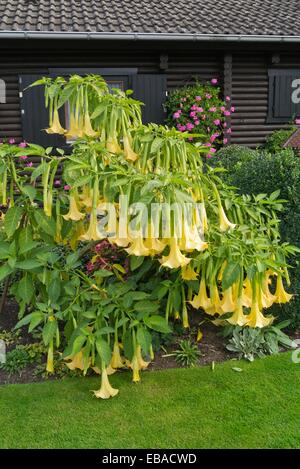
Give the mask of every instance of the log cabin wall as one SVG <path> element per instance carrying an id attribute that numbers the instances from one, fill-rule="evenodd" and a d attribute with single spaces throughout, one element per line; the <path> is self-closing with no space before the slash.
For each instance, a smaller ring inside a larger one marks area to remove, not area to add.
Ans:
<path id="1" fill-rule="evenodd" d="M 168 91 L 192 82 L 195 76 L 204 81 L 218 75 L 223 82 L 224 71 L 226 80 L 230 79 L 229 63 L 231 68 L 231 84 L 225 83 L 225 89 L 232 89 L 232 101 L 236 111 L 231 120 L 232 128 L 231 142 L 254 147 L 263 144 L 267 135 L 275 129 L 282 128 L 283 124 L 267 124 L 268 98 L 268 68 L 300 68 L 300 54 L 295 51 L 281 51 L 279 63 L 272 63 L 273 49 L 266 52 L 249 52 L 249 46 L 244 45 L 243 50 L 230 50 L 229 46 L 221 45 L 219 47 L 199 45 L 177 47 L 173 46 L 169 48 L 163 45 L 148 45 L 148 47 L 109 44 L 101 47 L 84 43 L 79 46 L 56 43 L 56 47 L 42 44 L 30 46 L 25 40 L 21 47 L 0 44 L 0 77 L 5 79 L 7 87 L 7 103 L 0 105 L 0 138 L 13 137 L 18 141 L 22 139 L 21 112 L 19 92 L 18 74 L 33 73 L 47 74 L 49 68 L 103 67 L 122 68 L 137 68 L 139 73 L 166 73 Z M 167 68 L 163 69 L 161 62 L 161 52 L 167 55 Z"/>

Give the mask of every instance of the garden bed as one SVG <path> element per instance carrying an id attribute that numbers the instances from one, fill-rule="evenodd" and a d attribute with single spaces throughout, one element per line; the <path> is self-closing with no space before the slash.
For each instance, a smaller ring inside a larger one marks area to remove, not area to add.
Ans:
<path id="1" fill-rule="evenodd" d="M 219 363 L 233 358 L 233 355 L 226 350 L 224 338 L 219 335 L 217 327 L 207 321 L 201 325 L 202 339 L 198 343 L 198 347 L 200 354 L 198 362 L 198 366 L 208 365 L 213 362 Z M 40 364 L 35 363 L 29 364 L 19 373 L 10 374 L 0 369 L 0 384 L 27 383 L 41 381 L 48 379 L 55 379 L 78 373 L 69 371 L 66 366 L 59 370 L 59 373 L 52 375 L 44 373 L 43 368 L 45 368 L 46 356 L 44 356 Z M 171 344 L 165 345 L 155 353 L 155 359 L 149 366 L 148 371 L 161 370 L 171 368 L 179 368 L 180 366 L 173 356 L 164 356 L 170 354 L 176 348 L 176 344 L 179 339 L 190 339 L 196 343 L 195 339 L 197 334 L 197 326 L 199 322 L 199 313 L 194 313 L 191 319 L 191 329 L 183 333 L 175 334 Z M 8 301 L 0 320 L 0 331 L 12 331 L 18 320 L 18 307 L 16 303 Z M 11 350 L 17 345 L 24 345 L 36 342 L 33 336 L 27 332 L 27 327 L 23 327 L 16 342 L 7 345 L 7 351 Z"/>

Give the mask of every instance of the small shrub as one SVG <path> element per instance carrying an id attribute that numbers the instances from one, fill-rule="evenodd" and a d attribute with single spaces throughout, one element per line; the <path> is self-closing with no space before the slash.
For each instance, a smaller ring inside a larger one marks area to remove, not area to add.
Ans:
<path id="1" fill-rule="evenodd" d="M 175 350 L 173 354 L 177 363 L 183 366 L 189 367 L 193 367 L 196 365 L 200 355 L 197 344 L 193 344 L 190 340 L 181 340 L 179 343 L 179 349 Z"/>
<path id="2" fill-rule="evenodd" d="M 284 144 L 288 139 L 295 131 L 297 128 L 297 126 L 293 126 L 289 129 L 281 129 L 274 132 L 269 135 L 266 140 L 265 147 L 265 148 L 268 152 L 275 153 L 278 151 L 282 150 Z"/>
<path id="3" fill-rule="evenodd" d="M 230 351 L 238 354 L 238 358 L 243 358 L 252 362 L 256 357 L 262 357 L 266 355 L 278 354 L 281 346 L 287 348 L 294 348 L 293 341 L 281 330 L 289 325 L 289 321 L 285 321 L 275 326 L 270 326 L 260 329 L 256 328 L 254 329 L 237 326 L 229 326 L 225 327 L 223 334 L 226 338 L 230 337 L 226 348 Z"/>
<path id="4" fill-rule="evenodd" d="M 29 364 L 31 360 L 29 355 L 25 348 L 20 346 L 7 353 L 6 358 L 6 362 L 1 364 L 0 365 L 0 369 L 7 372 L 7 373 L 12 374 L 18 373 L 21 374 L 25 367 Z"/>

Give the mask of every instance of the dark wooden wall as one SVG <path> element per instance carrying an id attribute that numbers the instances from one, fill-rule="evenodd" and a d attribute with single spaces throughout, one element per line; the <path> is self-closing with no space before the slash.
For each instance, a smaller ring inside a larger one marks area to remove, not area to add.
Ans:
<path id="1" fill-rule="evenodd" d="M 268 67 L 290 68 L 300 68 L 300 53 L 285 51 L 280 54 L 280 64 L 272 64 L 272 51 L 249 51 L 249 46 L 244 45 L 243 50 L 232 51 L 225 49 L 224 45 L 217 48 L 200 45 L 188 47 L 185 45 L 168 47 L 148 45 L 147 47 L 128 45 L 108 45 L 99 47 L 94 44 L 69 45 L 56 43 L 57 48 L 42 43 L 33 45 L 26 41 L 22 41 L 22 47 L 17 47 L 0 43 L 0 78 L 5 78 L 7 85 L 7 104 L 0 104 L 0 138 L 7 137 L 14 137 L 20 141 L 22 137 L 20 99 L 19 94 L 18 74 L 27 73 L 47 73 L 49 68 L 84 67 L 98 68 L 105 67 L 123 68 L 137 67 L 139 73 L 167 73 L 167 87 L 170 90 L 188 83 L 192 83 L 194 77 L 206 80 L 218 75 L 222 83 L 224 75 L 228 78 L 230 74 L 228 67 L 232 59 L 232 102 L 236 109 L 236 113 L 232 117 L 232 130 L 231 143 L 237 143 L 255 147 L 263 143 L 266 136 L 275 129 L 283 127 L 283 125 L 267 124 L 268 88 Z M 166 53 L 168 57 L 168 67 L 165 71 L 161 69 L 160 58 L 160 53 Z"/>

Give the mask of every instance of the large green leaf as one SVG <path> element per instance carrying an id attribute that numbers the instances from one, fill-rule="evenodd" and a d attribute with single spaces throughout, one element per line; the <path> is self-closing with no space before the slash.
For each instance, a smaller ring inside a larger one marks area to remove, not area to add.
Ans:
<path id="1" fill-rule="evenodd" d="M 50 283 L 48 289 L 48 293 L 49 299 L 51 302 L 52 303 L 56 303 L 60 295 L 61 291 L 61 282 L 59 278 L 54 278 Z"/>
<path id="2" fill-rule="evenodd" d="M 157 311 L 159 307 L 158 303 L 156 303 L 152 301 L 147 300 L 143 300 L 141 301 L 137 301 L 134 306 L 134 309 L 138 312 L 145 312 L 150 313 L 155 312 Z"/>
<path id="3" fill-rule="evenodd" d="M 48 321 L 44 327 L 43 330 L 42 337 L 43 335 L 43 340 L 45 345 L 48 345 L 53 338 L 56 332 L 57 326 L 57 321 L 55 320 L 51 321 Z"/>
<path id="4" fill-rule="evenodd" d="M 96 348 L 99 355 L 106 366 L 110 363 L 111 357 L 111 349 L 108 343 L 103 339 L 99 337 L 98 337 L 96 341 Z"/>
<path id="5" fill-rule="evenodd" d="M 28 304 L 31 300 L 34 293 L 34 284 L 31 275 L 25 274 L 25 275 L 20 281 L 18 285 L 18 293 L 21 298 Z"/>
<path id="6" fill-rule="evenodd" d="M 42 266 L 43 265 L 42 263 L 35 259 L 25 259 L 25 260 L 17 262 L 15 266 L 17 268 L 24 270 L 31 270 Z"/>
<path id="7" fill-rule="evenodd" d="M 171 332 L 171 329 L 164 318 L 161 316 L 157 315 L 154 315 L 144 318 L 144 322 L 149 328 L 162 333 L 166 333 L 166 334 Z"/>
<path id="8" fill-rule="evenodd" d="M 6 277 L 12 273 L 13 269 L 7 264 L 6 264 L 0 267 L 0 281 L 1 281 Z"/>
<path id="9" fill-rule="evenodd" d="M 5 216 L 4 223 L 4 228 L 6 233 L 8 237 L 10 237 L 14 234 L 18 227 L 23 213 L 23 209 L 22 208 L 18 206 L 14 206 L 14 207 L 9 208 Z"/>
<path id="10" fill-rule="evenodd" d="M 47 217 L 45 213 L 40 209 L 39 209 L 34 212 L 34 214 L 35 220 L 39 227 L 40 228 L 47 234 L 54 237 L 56 233 L 56 226 L 55 221 L 51 218 Z"/>
<path id="11" fill-rule="evenodd" d="M 240 275 L 241 269 L 239 263 L 234 262 L 230 262 L 226 267 L 223 274 L 222 281 L 222 286 L 223 290 L 226 290 L 232 286 L 238 279 Z"/>

